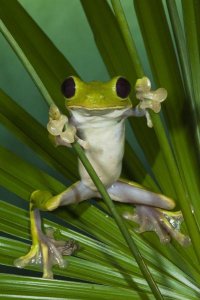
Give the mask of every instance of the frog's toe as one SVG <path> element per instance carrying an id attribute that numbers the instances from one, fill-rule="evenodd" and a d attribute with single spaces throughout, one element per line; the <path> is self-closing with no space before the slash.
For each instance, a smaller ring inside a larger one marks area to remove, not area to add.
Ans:
<path id="1" fill-rule="evenodd" d="M 186 236 L 180 232 L 180 226 L 183 220 L 182 214 L 180 211 L 176 212 L 171 212 L 164 210 L 152 207 L 146 206 L 140 205 L 142 206 L 136 205 L 136 214 L 124 213 L 124 218 L 135 222 L 140 225 L 136 232 L 141 233 L 147 231 L 155 231 L 159 238 L 162 243 L 166 243 L 170 242 L 171 238 L 176 239 L 182 246 L 186 246 L 190 244 L 190 237 Z"/>
<path id="2" fill-rule="evenodd" d="M 37 244 L 32 246 L 28 254 L 17 259 L 14 261 L 15 266 L 19 268 L 23 268 L 27 265 L 38 265 L 38 264 L 43 266 L 43 278 L 47 278 L 49 279 L 53 278 L 52 267 L 54 265 L 59 265 L 60 268 L 66 268 L 66 262 L 62 256 L 71 255 L 78 249 L 78 245 L 72 240 L 67 241 L 59 240 L 55 240 L 53 234 L 54 236 L 54 231 L 50 229 L 47 229 L 47 235 L 42 234 L 41 232 L 40 239 Z"/>
<path id="3" fill-rule="evenodd" d="M 25 255 L 18 258 L 14 261 L 14 265 L 19 268 L 23 268 L 28 265 L 35 263 L 39 263 L 41 259 L 39 255 L 38 246 L 39 245 L 32 245 L 30 251 Z"/>

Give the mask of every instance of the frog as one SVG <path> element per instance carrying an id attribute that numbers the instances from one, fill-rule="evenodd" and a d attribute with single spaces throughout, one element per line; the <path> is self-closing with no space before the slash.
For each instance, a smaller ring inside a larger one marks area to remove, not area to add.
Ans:
<path id="1" fill-rule="evenodd" d="M 149 109 L 159 114 L 161 107 L 161 102 L 167 98 L 167 91 L 163 88 L 159 88 L 155 91 L 151 90 L 151 83 L 148 77 L 139 78 L 136 82 L 135 87 L 136 97 L 140 102 L 134 107 L 130 98 L 131 85 L 125 77 L 117 76 L 106 82 L 95 81 L 85 82 L 75 76 L 68 76 L 61 85 L 61 90 L 70 118 L 61 113 L 57 106 L 53 104 L 49 111 L 49 121 L 47 125 L 47 130 L 55 146 L 71 147 L 74 142 L 79 143 L 84 150 L 85 154 L 107 191 L 112 200 L 121 203 L 127 203 L 133 206 L 133 213 L 126 212 L 122 215 L 125 219 L 140 224 L 136 232 L 141 233 L 148 231 L 154 231 L 162 243 L 168 243 L 173 238 L 183 246 L 187 245 L 191 242 L 189 237 L 180 232 L 180 225 L 183 220 L 182 211 L 172 211 L 175 207 L 175 201 L 169 197 L 152 191 L 135 182 L 120 177 L 122 169 L 122 160 L 124 155 L 125 135 L 125 120 L 129 117 L 146 117 L 148 127 L 153 127 Z M 35 190 L 30 197 L 30 216 L 32 240 L 32 245 L 29 252 L 15 261 L 15 266 L 22 268 L 29 264 L 43 264 L 43 278 L 53 278 L 52 268 L 55 263 L 61 268 L 66 267 L 65 255 L 71 255 L 80 248 L 74 240 L 60 241 L 55 239 L 53 231 L 49 229 L 44 233 L 41 227 L 40 211 L 52 211 L 59 207 L 79 203 L 93 198 L 100 199 L 101 196 L 81 161 L 79 159 L 78 164 L 80 179 L 58 195 L 53 195 L 48 191 Z"/>

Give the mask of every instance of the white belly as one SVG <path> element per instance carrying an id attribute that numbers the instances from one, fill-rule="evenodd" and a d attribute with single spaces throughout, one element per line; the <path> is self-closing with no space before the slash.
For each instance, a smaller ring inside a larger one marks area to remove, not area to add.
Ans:
<path id="1" fill-rule="evenodd" d="M 121 172 L 123 153 L 124 155 L 124 147 L 125 127 L 124 120 L 119 118 L 103 119 L 102 121 L 102 117 L 97 117 L 87 120 L 91 122 L 83 122 L 78 124 L 78 135 L 84 140 L 88 142 L 88 148 L 85 153 L 95 170 L 100 179 L 106 187 L 111 186 L 119 177 Z M 84 184 L 94 190 L 96 190 L 95 186 L 89 175 L 80 161 L 79 162 L 79 172 L 82 180 Z"/>

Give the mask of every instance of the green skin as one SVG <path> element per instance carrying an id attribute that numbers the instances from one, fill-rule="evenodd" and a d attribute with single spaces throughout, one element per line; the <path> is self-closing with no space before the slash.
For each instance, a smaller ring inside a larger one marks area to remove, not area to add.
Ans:
<path id="1" fill-rule="evenodd" d="M 78 78 L 74 77 L 76 84 L 76 95 L 71 98 L 66 100 L 66 107 L 69 109 L 75 109 L 84 108 L 90 111 L 99 110 L 99 111 L 108 109 L 111 110 L 129 108 L 133 107 L 129 97 L 122 99 L 116 95 L 116 81 L 120 76 L 114 78 L 108 82 L 101 82 L 95 81 L 87 83 L 83 82 Z"/>
<path id="2" fill-rule="evenodd" d="M 175 238 L 180 244 L 185 245 L 189 243 L 189 238 L 180 233 L 179 229 L 182 218 L 181 212 L 168 212 L 176 206 L 173 200 L 163 195 L 154 193 L 135 183 L 119 178 L 121 170 L 121 162 L 123 157 L 124 145 L 124 122 L 127 117 L 132 116 L 144 116 L 147 110 L 141 110 L 139 106 L 132 108 L 132 104 L 129 97 L 123 99 L 116 95 L 116 83 L 119 77 L 114 78 L 108 82 L 95 82 L 86 83 L 75 77 L 73 77 L 76 87 L 76 92 L 74 96 L 66 100 L 66 105 L 71 114 L 71 119 L 64 124 L 60 120 L 67 120 L 66 116 L 61 115 L 56 107 L 51 109 L 50 120 L 47 127 L 50 133 L 55 135 L 53 137 L 57 145 L 70 147 L 70 143 L 76 139 L 85 149 L 85 153 L 107 190 L 111 198 L 115 201 L 129 203 L 136 207 L 136 214 L 125 213 L 123 216 L 127 219 L 137 222 L 140 226 L 138 232 L 150 231 L 155 231 L 159 237 L 161 242 L 166 243 L 170 241 L 171 237 Z M 41 263 L 43 266 L 43 278 L 53 278 L 52 265 L 57 264 L 61 267 L 65 267 L 65 261 L 62 255 L 70 255 L 79 248 L 74 241 L 58 241 L 53 238 L 53 232 L 48 230 L 47 235 L 42 232 L 40 215 L 39 210 L 50 211 L 55 209 L 60 206 L 74 204 L 94 197 L 101 198 L 89 175 L 79 161 L 80 180 L 58 195 L 52 196 L 50 192 L 46 191 L 34 191 L 31 196 L 30 205 L 30 211 L 31 231 L 33 243 L 29 252 L 24 256 L 19 258 L 15 261 L 15 265 L 21 268 L 31 263 Z M 65 138 L 62 134 L 64 129 Z"/>

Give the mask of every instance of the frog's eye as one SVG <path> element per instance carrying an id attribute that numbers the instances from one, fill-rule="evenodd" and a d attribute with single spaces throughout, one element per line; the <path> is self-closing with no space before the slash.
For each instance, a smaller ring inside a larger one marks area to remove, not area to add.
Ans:
<path id="1" fill-rule="evenodd" d="M 119 95 L 119 97 L 124 99 L 127 98 L 131 90 L 131 86 L 127 79 L 126 79 L 122 77 L 118 78 L 118 79 L 116 83 L 116 92 L 118 97 Z"/>
<path id="2" fill-rule="evenodd" d="M 73 77 L 69 77 L 65 79 L 61 86 L 61 90 L 63 94 L 66 98 L 70 98 L 74 96 L 75 95 L 76 87 L 75 81 Z"/>

